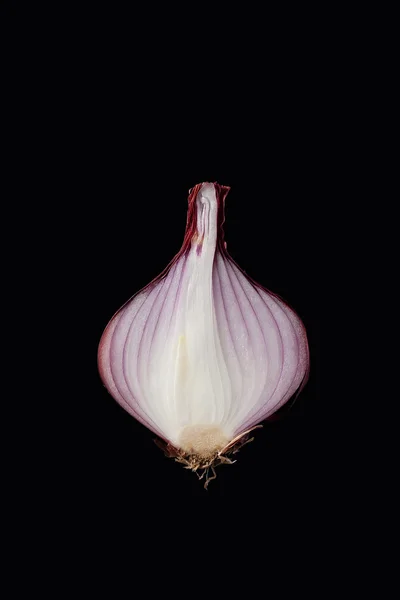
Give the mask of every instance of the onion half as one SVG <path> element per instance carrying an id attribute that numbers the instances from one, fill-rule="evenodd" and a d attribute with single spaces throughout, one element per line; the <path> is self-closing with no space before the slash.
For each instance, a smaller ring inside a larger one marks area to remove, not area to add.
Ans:
<path id="1" fill-rule="evenodd" d="M 309 369 L 309 352 L 305 329 L 299 317 L 284 301 L 249 278 L 230 257 L 226 249 L 223 230 L 225 199 L 230 188 L 214 183 L 202 183 L 190 190 L 186 232 L 181 250 L 161 274 L 133 297 L 112 317 L 101 338 L 98 356 L 99 371 L 104 384 L 111 395 L 125 410 L 159 437 L 167 454 L 206 478 L 206 486 L 212 477 L 208 475 L 218 463 L 232 463 L 228 456 L 249 440 L 247 435 L 261 422 L 269 417 L 305 385 Z"/>

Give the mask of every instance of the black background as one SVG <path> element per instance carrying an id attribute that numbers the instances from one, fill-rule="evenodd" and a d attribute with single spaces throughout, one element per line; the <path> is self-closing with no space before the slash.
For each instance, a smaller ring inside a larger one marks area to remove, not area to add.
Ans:
<path id="1" fill-rule="evenodd" d="M 17 568 L 12 584 L 49 584 L 52 597 L 92 595 L 97 584 L 103 596 L 114 598 L 119 580 L 128 577 L 124 595 L 154 595 L 158 585 L 162 595 L 222 593 L 233 584 L 234 594 L 268 595 L 277 583 L 280 598 L 286 585 L 318 587 L 317 598 L 326 597 L 342 574 L 357 573 L 356 562 L 361 554 L 359 585 L 376 572 L 376 563 L 368 570 L 359 549 L 375 561 L 384 545 L 373 543 L 374 518 L 382 533 L 392 531 L 380 522 L 388 513 L 382 484 L 385 462 L 377 454 L 393 395 L 358 388 L 376 372 L 376 348 L 369 338 L 377 307 L 365 309 L 366 291 L 387 288 L 381 261 L 376 254 L 380 231 L 387 231 L 387 212 L 380 207 L 385 176 L 375 191 L 370 184 L 377 175 L 375 160 L 385 144 L 373 134 L 392 130 L 386 123 L 390 61 L 383 55 L 392 43 L 373 12 L 270 5 L 259 10 L 239 4 L 222 10 L 196 5 L 44 5 L 3 2 L 1 19 L 5 85 L 3 174 L 11 182 L 3 205 L 16 214 L 4 215 L 5 269 L 11 271 L 11 284 L 4 286 L 3 297 L 11 303 L 3 322 L 12 327 L 12 343 L 4 347 L 16 374 L 10 375 L 4 366 L 4 389 L 11 379 L 14 391 L 3 393 L 3 410 L 11 406 L 18 412 L 14 431 L 4 418 L 4 470 L 10 472 L 10 511 L 3 511 L 11 535 L 7 551 Z M 251 277 L 287 300 L 304 320 L 311 352 L 310 380 L 295 402 L 255 434 L 255 439 L 238 453 L 235 465 L 221 466 L 206 492 L 196 476 L 165 456 L 154 443 L 153 434 L 130 417 L 104 389 L 97 371 L 97 349 L 102 332 L 117 308 L 160 273 L 181 247 L 185 227 L 188 189 L 205 180 L 231 186 L 226 203 L 225 237 L 231 256 Z M 355 333 L 357 325 L 367 335 L 365 359 Z M 384 225 L 366 223 L 366 214 L 386 216 Z M 367 413 L 375 419 L 372 428 L 361 426 L 361 416 Z M 356 291 L 359 274 L 367 264 L 367 282 Z M 366 492 L 360 484 L 364 471 L 369 474 Z M 373 397 L 372 409 L 365 409 L 369 396 Z M 320 337 L 321 322 L 324 328 L 323 350 Z"/>

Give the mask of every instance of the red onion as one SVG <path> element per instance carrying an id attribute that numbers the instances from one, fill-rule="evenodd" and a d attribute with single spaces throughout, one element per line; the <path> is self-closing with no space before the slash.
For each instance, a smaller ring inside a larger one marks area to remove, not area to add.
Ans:
<path id="1" fill-rule="evenodd" d="M 232 463 L 228 456 L 248 441 L 248 433 L 276 411 L 306 384 L 309 367 L 309 355 L 306 333 L 300 318 L 278 297 L 249 278 L 229 256 L 223 239 L 224 205 L 229 187 L 204 182 L 190 190 L 186 232 L 181 250 L 161 274 L 126 303 L 111 319 L 101 338 L 98 358 L 101 377 L 109 392 L 121 406 L 162 440 L 166 453 L 196 472 L 206 476 L 206 486 L 210 479 L 209 470 L 222 463 Z"/>

